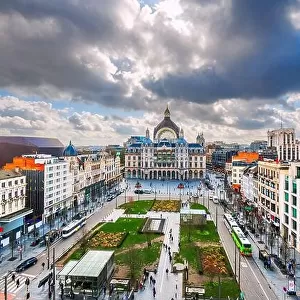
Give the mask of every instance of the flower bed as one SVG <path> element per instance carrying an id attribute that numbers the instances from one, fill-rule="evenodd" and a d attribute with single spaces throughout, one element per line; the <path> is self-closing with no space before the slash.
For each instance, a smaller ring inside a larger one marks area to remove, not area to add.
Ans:
<path id="1" fill-rule="evenodd" d="M 228 271 L 226 267 L 226 258 L 223 253 L 221 247 L 205 247 L 201 248 L 201 256 L 200 256 L 202 261 L 201 264 L 203 269 L 203 273 L 206 274 L 219 274 L 228 275 Z"/>
<path id="2" fill-rule="evenodd" d="M 91 248 L 112 248 L 119 247 L 127 236 L 127 232 L 118 232 L 112 233 L 101 231 L 100 231 L 95 235 L 94 235 L 92 239 L 89 241 L 89 245 L 87 245 Z"/>
<path id="3" fill-rule="evenodd" d="M 156 200 L 153 205 L 151 210 L 156 211 L 173 212 L 179 212 L 180 210 L 180 201 L 174 200 Z"/>

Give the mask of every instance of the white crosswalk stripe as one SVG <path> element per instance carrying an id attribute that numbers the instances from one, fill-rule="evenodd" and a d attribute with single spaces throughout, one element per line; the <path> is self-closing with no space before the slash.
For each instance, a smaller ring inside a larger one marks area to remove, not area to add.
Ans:
<path id="1" fill-rule="evenodd" d="M 13 282 L 12 278 L 12 274 L 10 274 L 7 278 L 7 292 L 13 294 L 17 293 L 19 291 L 24 287 L 26 278 L 29 278 L 30 282 L 36 276 L 27 274 L 21 273 L 23 274 L 16 274 L 15 272 L 15 279 Z M 3 276 L 0 281 L 0 291 L 4 292 L 5 288 L 5 279 Z M 19 286 L 16 284 L 19 279 Z"/>

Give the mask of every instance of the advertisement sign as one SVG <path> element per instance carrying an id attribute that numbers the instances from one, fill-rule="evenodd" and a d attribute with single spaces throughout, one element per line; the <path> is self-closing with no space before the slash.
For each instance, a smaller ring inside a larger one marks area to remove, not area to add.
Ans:
<path id="1" fill-rule="evenodd" d="M 287 294 L 290 295 L 295 295 L 296 293 L 295 279 L 293 278 L 289 278 L 288 281 L 288 285 Z"/>

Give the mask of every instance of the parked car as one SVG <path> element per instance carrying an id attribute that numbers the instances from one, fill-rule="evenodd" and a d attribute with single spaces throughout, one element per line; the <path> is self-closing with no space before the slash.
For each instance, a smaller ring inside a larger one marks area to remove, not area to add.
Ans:
<path id="1" fill-rule="evenodd" d="M 135 190 L 134 193 L 137 194 L 143 194 L 145 192 L 142 190 Z"/>
<path id="2" fill-rule="evenodd" d="M 40 239 L 39 238 L 35 240 L 29 245 L 33 247 L 38 245 L 40 243 Z"/>
<path id="3" fill-rule="evenodd" d="M 16 267 L 16 272 L 21 272 L 36 264 L 38 260 L 37 259 L 36 257 L 32 257 L 24 261 Z"/>
<path id="4" fill-rule="evenodd" d="M 143 192 L 145 194 L 151 194 L 152 192 L 152 190 L 148 189 L 144 189 Z"/>

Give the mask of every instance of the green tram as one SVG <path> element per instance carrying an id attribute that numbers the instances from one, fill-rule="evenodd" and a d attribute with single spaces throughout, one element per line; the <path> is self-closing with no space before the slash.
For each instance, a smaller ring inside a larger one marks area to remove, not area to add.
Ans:
<path id="1" fill-rule="evenodd" d="M 245 256 L 252 256 L 252 248 L 251 244 L 244 234 L 242 230 L 238 227 L 232 227 L 232 235 L 233 239 L 241 254 Z"/>

